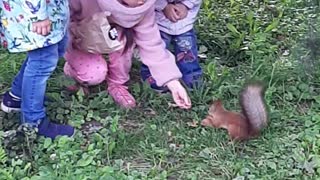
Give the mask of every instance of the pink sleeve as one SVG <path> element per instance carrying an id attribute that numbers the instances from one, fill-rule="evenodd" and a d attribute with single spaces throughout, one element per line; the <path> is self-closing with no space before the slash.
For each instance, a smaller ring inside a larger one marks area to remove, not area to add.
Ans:
<path id="1" fill-rule="evenodd" d="M 174 55 L 166 49 L 165 44 L 162 40 L 160 34 L 159 28 L 155 21 L 155 12 L 153 6 L 145 15 L 139 24 L 134 27 L 135 35 L 134 40 L 138 47 L 139 51 L 140 57 L 143 63 L 148 66 L 152 75 L 156 81 L 158 86 L 163 86 L 168 82 L 172 80 L 181 78 L 182 75 L 176 64 Z"/>

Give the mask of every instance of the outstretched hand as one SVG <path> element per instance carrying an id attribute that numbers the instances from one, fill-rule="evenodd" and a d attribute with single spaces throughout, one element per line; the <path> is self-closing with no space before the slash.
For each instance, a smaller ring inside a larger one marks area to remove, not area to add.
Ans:
<path id="1" fill-rule="evenodd" d="M 177 105 L 178 106 L 183 109 L 187 109 L 191 108 L 191 101 L 185 89 L 178 80 L 173 80 L 167 83 L 168 90 L 169 89 L 170 90 L 174 101 Z"/>

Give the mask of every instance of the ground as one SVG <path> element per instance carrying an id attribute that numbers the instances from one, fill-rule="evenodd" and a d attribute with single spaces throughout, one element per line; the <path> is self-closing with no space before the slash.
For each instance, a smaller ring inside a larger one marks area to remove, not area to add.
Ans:
<path id="1" fill-rule="evenodd" d="M 93 87 L 94 93 L 85 98 L 82 92 L 72 96 L 62 89 L 72 82 L 65 78 L 62 71 L 63 59 L 49 82 L 47 96 L 52 100 L 46 104 L 50 118 L 61 123 L 68 123 L 77 127 L 77 135 L 72 138 L 59 138 L 53 142 L 45 138 L 22 137 L 15 134 L 20 115 L 0 113 L 0 135 L 1 139 L 0 154 L 0 179 L 160 179 L 317 179 L 320 175 L 320 86 L 319 62 L 320 58 L 320 34 L 319 1 L 313 0 L 283 1 L 236 1 L 204 0 L 199 19 L 196 25 L 201 63 L 205 73 L 205 86 L 190 93 L 193 104 L 192 110 L 180 110 L 172 106 L 172 100 L 169 95 L 159 95 L 139 82 L 138 63 L 134 65 L 130 88 L 140 105 L 136 110 L 126 111 L 116 106 L 104 90 L 104 86 Z M 245 82 L 252 79 L 264 80 L 268 88 L 265 96 L 270 113 L 268 126 L 258 138 L 245 142 L 233 142 L 229 140 L 226 131 L 220 129 L 202 128 L 198 123 L 206 116 L 211 99 L 222 98 L 228 109 L 239 110 L 238 93 Z M 10 88 L 10 83 L 20 67 L 24 54 L 9 54 L 1 49 L 0 60 L 0 90 L 1 94 Z"/>

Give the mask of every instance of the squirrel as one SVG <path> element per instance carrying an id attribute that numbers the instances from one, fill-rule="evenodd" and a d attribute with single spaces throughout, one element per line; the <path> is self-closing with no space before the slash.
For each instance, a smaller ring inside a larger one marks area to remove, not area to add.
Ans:
<path id="1" fill-rule="evenodd" d="M 223 105 L 220 99 L 214 101 L 210 108 L 209 107 L 208 115 L 205 119 L 201 121 L 201 125 L 210 127 L 227 129 L 229 135 L 232 140 L 237 140 L 241 141 L 250 139 L 258 136 L 263 128 L 267 126 L 268 120 L 268 112 L 264 97 L 266 89 L 264 85 L 260 82 L 246 84 L 240 93 L 240 105 L 243 113 L 234 112 L 226 110 Z"/>

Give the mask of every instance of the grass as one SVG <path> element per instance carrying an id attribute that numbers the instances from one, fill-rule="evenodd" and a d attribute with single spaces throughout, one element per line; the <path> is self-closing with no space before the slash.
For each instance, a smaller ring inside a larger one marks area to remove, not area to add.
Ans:
<path id="1" fill-rule="evenodd" d="M 319 67 L 320 33 L 319 2 L 310 0 L 304 1 L 284 0 L 280 2 L 270 1 L 232 1 L 204 0 L 197 26 L 201 61 L 205 74 L 206 86 L 190 93 L 193 104 L 192 110 L 184 111 L 170 106 L 171 100 L 170 96 L 157 94 L 136 80 L 132 81 L 130 87 L 140 106 L 131 112 L 119 109 L 105 92 L 103 86 L 94 87 L 96 93 L 84 98 L 81 92 L 75 95 L 70 95 L 63 90 L 63 86 L 71 82 L 63 76 L 62 67 L 64 61 L 60 61 L 59 67 L 50 80 L 47 94 L 53 101 L 47 104 L 48 115 L 57 122 L 73 124 L 78 130 L 74 138 L 60 138 L 53 142 L 48 139 L 40 138 L 35 140 L 22 138 L 15 135 L 19 115 L 0 113 L 1 140 L 0 157 L 0 179 L 202 179 L 318 179 L 320 174 L 320 100 L 319 96 L 320 90 Z M 204 128 L 197 124 L 207 113 L 208 105 L 213 98 L 222 98 L 229 109 L 239 110 L 238 93 L 244 83 L 251 79 L 259 79 L 265 81 L 268 86 L 266 98 L 270 111 L 270 123 L 259 138 L 247 142 L 239 143 L 231 142 L 228 138 L 225 130 Z M 24 54 L 10 54 L 1 50 L 0 61 L 0 94 L 9 89 L 11 81 L 21 65 Z M 133 79 L 138 79 L 138 63 L 135 63 L 132 74 Z"/>

